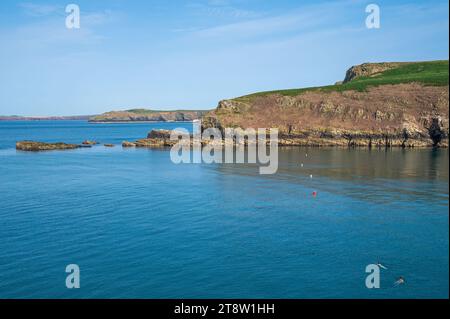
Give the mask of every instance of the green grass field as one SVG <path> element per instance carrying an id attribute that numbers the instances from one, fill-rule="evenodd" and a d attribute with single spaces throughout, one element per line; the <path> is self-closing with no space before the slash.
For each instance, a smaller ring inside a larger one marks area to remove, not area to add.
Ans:
<path id="1" fill-rule="evenodd" d="M 344 84 L 296 89 L 280 90 L 255 93 L 238 98 L 243 100 L 254 97 L 272 94 L 279 94 L 289 96 L 295 96 L 307 91 L 322 91 L 326 92 L 333 91 L 344 91 L 348 90 L 365 91 L 368 87 L 375 86 L 392 84 L 411 83 L 415 82 L 433 86 L 446 86 L 449 82 L 449 60 L 443 60 L 441 61 L 417 62 L 402 65 L 397 68 L 386 71 L 372 77 L 360 77 Z"/>

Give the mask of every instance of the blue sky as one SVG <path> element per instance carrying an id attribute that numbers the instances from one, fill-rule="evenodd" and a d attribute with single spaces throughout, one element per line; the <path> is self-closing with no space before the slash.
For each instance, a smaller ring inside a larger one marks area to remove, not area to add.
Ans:
<path id="1" fill-rule="evenodd" d="M 214 108 L 219 100 L 265 90 L 326 85 L 342 79 L 348 66 L 366 62 L 448 59 L 449 33 L 448 1 L 365 1 L 353 0 L 331 1 L 269 0 L 153 0 L 145 1 L 131 0 L 11 1 L 0 1 L 0 115 L 64 115 L 95 114 L 107 111 L 141 107 L 157 109 L 203 109 Z M 70 3 L 79 4 L 81 11 L 81 28 L 69 30 L 65 26 L 65 6 Z M 381 10 L 381 29 L 367 29 L 365 6 L 370 3 L 377 3 Z"/>

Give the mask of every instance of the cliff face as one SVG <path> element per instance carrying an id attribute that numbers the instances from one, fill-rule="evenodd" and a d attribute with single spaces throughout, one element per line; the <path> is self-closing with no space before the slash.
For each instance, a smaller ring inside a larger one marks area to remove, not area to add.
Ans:
<path id="1" fill-rule="evenodd" d="M 119 122 L 142 121 L 159 121 L 157 122 L 166 121 L 192 121 L 200 118 L 207 111 L 157 111 L 141 109 L 134 109 L 136 110 L 120 111 L 113 111 L 109 112 L 96 116 L 90 118 L 89 121 L 92 122 Z"/>
<path id="2" fill-rule="evenodd" d="M 221 101 L 216 110 L 210 113 L 204 118 L 203 125 L 207 127 L 278 128 L 280 132 L 280 145 L 287 145 L 398 146 L 448 146 L 449 122 L 449 112 L 448 85 L 442 85 L 442 75 L 432 78 L 437 84 L 429 83 L 429 78 L 423 78 L 425 83 L 413 81 L 403 73 L 395 69 L 408 64 L 404 63 L 384 63 L 380 64 L 368 64 L 352 67 L 347 73 L 344 84 L 328 87 L 300 90 L 296 95 L 291 91 L 261 93 L 235 99 Z M 361 83 L 372 79 L 387 84 L 368 85 L 361 90 Z M 386 71 L 396 76 L 390 85 L 387 77 L 382 78 Z M 404 78 L 406 83 L 398 83 L 399 74 Z M 447 63 L 447 83 L 448 81 L 448 61 Z M 357 88 L 353 89 L 350 84 Z"/>

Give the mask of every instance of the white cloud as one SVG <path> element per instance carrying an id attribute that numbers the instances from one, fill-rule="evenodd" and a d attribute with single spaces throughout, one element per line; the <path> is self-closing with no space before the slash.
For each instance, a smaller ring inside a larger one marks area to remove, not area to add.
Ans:
<path id="1" fill-rule="evenodd" d="M 29 2 L 23 2 L 25 3 L 20 3 L 19 6 L 24 12 L 26 14 L 30 16 L 39 17 L 46 16 L 54 13 L 58 10 L 62 8 L 61 7 L 53 5 L 41 4 L 37 4 Z"/>
<path id="2" fill-rule="evenodd" d="M 213 6 L 222 6 L 229 5 L 229 1 L 227 0 L 209 0 L 208 3 L 208 5 Z"/>
<path id="3" fill-rule="evenodd" d="M 113 21 L 116 17 L 116 15 L 110 10 L 105 10 L 101 12 L 95 12 L 82 14 L 81 19 L 82 19 L 84 24 L 88 26 L 104 25 L 105 24 Z"/>
<path id="4" fill-rule="evenodd" d="M 67 29 L 65 22 L 65 15 L 64 8 L 61 9 L 62 14 L 55 14 L 58 12 L 49 8 L 45 10 L 43 8 L 37 9 L 33 7 L 34 12 L 41 12 L 41 18 L 31 20 L 14 28 L 8 29 L 0 29 L 0 43 L 4 54 L 14 54 L 14 52 L 29 52 L 35 54 L 42 52 L 52 52 L 56 55 L 63 50 L 68 49 L 72 50 L 77 47 L 79 48 L 104 41 L 107 38 L 101 34 L 98 27 L 107 24 L 117 18 L 113 12 L 107 10 L 100 12 L 81 12 L 81 29 Z M 43 17 L 45 11 L 48 15 Z"/>
<path id="5" fill-rule="evenodd" d="M 237 19 L 250 18 L 254 18 L 261 17 L 261 12 L 239 8 L 233 5 L 230 1 L 226 0 L 210 0 L 205 3 L 195 2 L 188 3 L 187 7 L 194 10 L 198 15 L 205 16 L 220 17 Z"/>
<path id="6" fill-rule="evenodd" d="M 326 8 L 323 4 L 302 7 L 291 12 L 279 15 L 255 18 L 250 18 L 243 21 L 225 24 L 202 29 L 192 33 L 196 36 L 212 38 L 246 38 L 279 33 L 286 33 L 294 31 L 304 31 L 309 29 L 327 25 L 338 17 L 337 12 L 344 10 L 346 2 L 340 2 L 339 5 L 327 4 Z"/>

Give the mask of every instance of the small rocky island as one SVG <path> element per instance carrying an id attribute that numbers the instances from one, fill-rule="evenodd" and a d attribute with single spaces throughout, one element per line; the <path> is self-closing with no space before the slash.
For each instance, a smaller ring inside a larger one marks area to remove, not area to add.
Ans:
<path id="1" fill-rule="evenodd" d="M 32 141 L 20 141 L 16 142 L 16 149 L 22 151 L 26 151 L 35 152 L 41 151 L 64 150 L 71 150 L 79 148 L 90 148 L 94 145 L 100 144 L 95 141 L 86 140 L 79 144 L 73 144 L 65 143 L 61 142 L 51 143 Z"/>
<path id="2" fill-rule="evenodd" d="M 30 141 L 20 141 L 16 143 L 16 148 L 17 150 L 26 151 L 32 151 L 34 152 L 39 151 L 60 150 L 70 150 L 75 149 L 80 147 L 80 145 L 74 144 L 69 144 L 60 142 L 56 143 L 49 143 Z"/>

